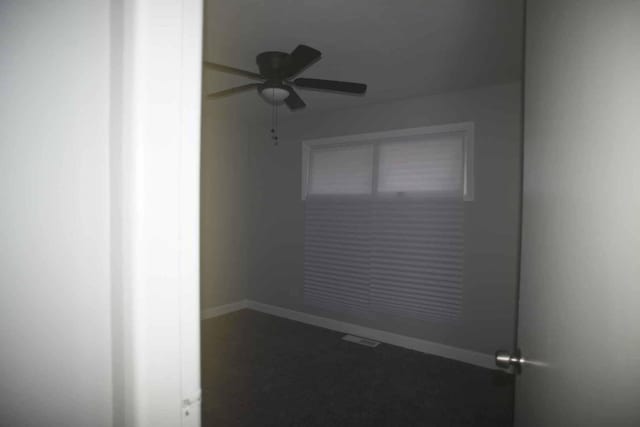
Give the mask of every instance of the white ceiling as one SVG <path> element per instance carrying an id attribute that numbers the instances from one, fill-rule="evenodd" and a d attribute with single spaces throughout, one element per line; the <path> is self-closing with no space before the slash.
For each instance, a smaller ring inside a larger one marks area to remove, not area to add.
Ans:
<path id="1" fill-rule="evenodd" d="M 289 113 L 286 107 L 279 109 L 283 115 L 303 114 L 410 97 L 439 93 L 519 80 L 522 60 L 522 0 L 206 0 L 204 54 L 206 60 L 256 72 L 255 55 L 270 50 L 291 51 L 299 44 L 306 44 L 323 52 L 323 58 L 300 76 L 352 81 L 367 83 L 369 87 L 366 96 L 347 96 L 297 89 L 307 104 L 307 109 Z M 248 92 L 213 101 L 206 101 L 214 111 L 229 112 L 235 115 L 270 115 L 270 108 L 253 90 Z M 205 69 L 204 94 L 254 81 L 244 78 Z"/>

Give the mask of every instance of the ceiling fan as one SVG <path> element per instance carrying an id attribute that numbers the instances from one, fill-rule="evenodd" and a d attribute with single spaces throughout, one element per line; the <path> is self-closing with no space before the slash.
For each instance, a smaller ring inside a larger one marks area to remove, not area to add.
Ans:
<path id="1" fill-rule="evenodd" d="M 364 94 L 367 88 L 366 84 L 349 82 L 309 78 L 298 78 L 292 79 L 321 58 L 321 52 L 306 45 L 298 45 L 290 54 L 277 51 L 269 51 L 258 54 L 256 58 L 259 73 L 239 69 L 223 65 L 205 61 L 204 65 L 211 69 L 243 76 L 262 81 L 261 83 L 252 83 L 213 93 L 208 95 L 208 99 L 216 99 L 231 95 L 255 88 L 266 101 L 273 105 L 285 104 L 292 110 L 303 109 L 306 105 L 293 88 L 293 86 L 300 88 L 334 92 L 346 94 Z"/>

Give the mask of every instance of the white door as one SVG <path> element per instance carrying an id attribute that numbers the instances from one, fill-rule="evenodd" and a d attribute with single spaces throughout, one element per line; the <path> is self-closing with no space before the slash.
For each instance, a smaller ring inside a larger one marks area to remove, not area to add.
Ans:
<path id="1" fill-rule="evenodd" d="M 516 426 L 640 426 L 640 1 L 564 0 L 537 0 L 528 2 L 525 86 L 525 122 L 523 228 L 519 339 L 525 363 L 516 385 Z"/>

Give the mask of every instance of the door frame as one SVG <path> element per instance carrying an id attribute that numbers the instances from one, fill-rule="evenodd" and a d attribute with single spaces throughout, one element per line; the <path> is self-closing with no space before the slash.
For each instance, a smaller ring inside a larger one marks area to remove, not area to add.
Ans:
<path id="1" fill-rule="evenodd" d="M 202 32 L 203 0 L 111 0 L 111 190 L 112 208 L 111 244 L 114 425 L 133 426 L 200 426 L 199 253 L 199 201 Z"/>

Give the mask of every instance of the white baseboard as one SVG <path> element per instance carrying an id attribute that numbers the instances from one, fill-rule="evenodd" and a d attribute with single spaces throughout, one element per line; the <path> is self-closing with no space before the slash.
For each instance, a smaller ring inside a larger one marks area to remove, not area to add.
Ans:
<path id="1" fill-rule="evenodd" d="M 242 300 L 237 302 L 204 310 L 201 315 L 203 319 L 214 317 L 246 308 L 284 318 L 344 333 L 371 339 L 385 343 L 459 361 L 489 369 L 496 369 L 493 355 L 472 351 L 389 332 L 327 318 L 250 300 Z"/>
<path id="2" fill-rule="evenodd" d="M 201 318 L 202 320 L 216 317 L 236 311 L 248 308 L 249 302 L 248 300 L 241 300 L 235 302 L 219 306 L 208 308 L 201 311 Z"/>

